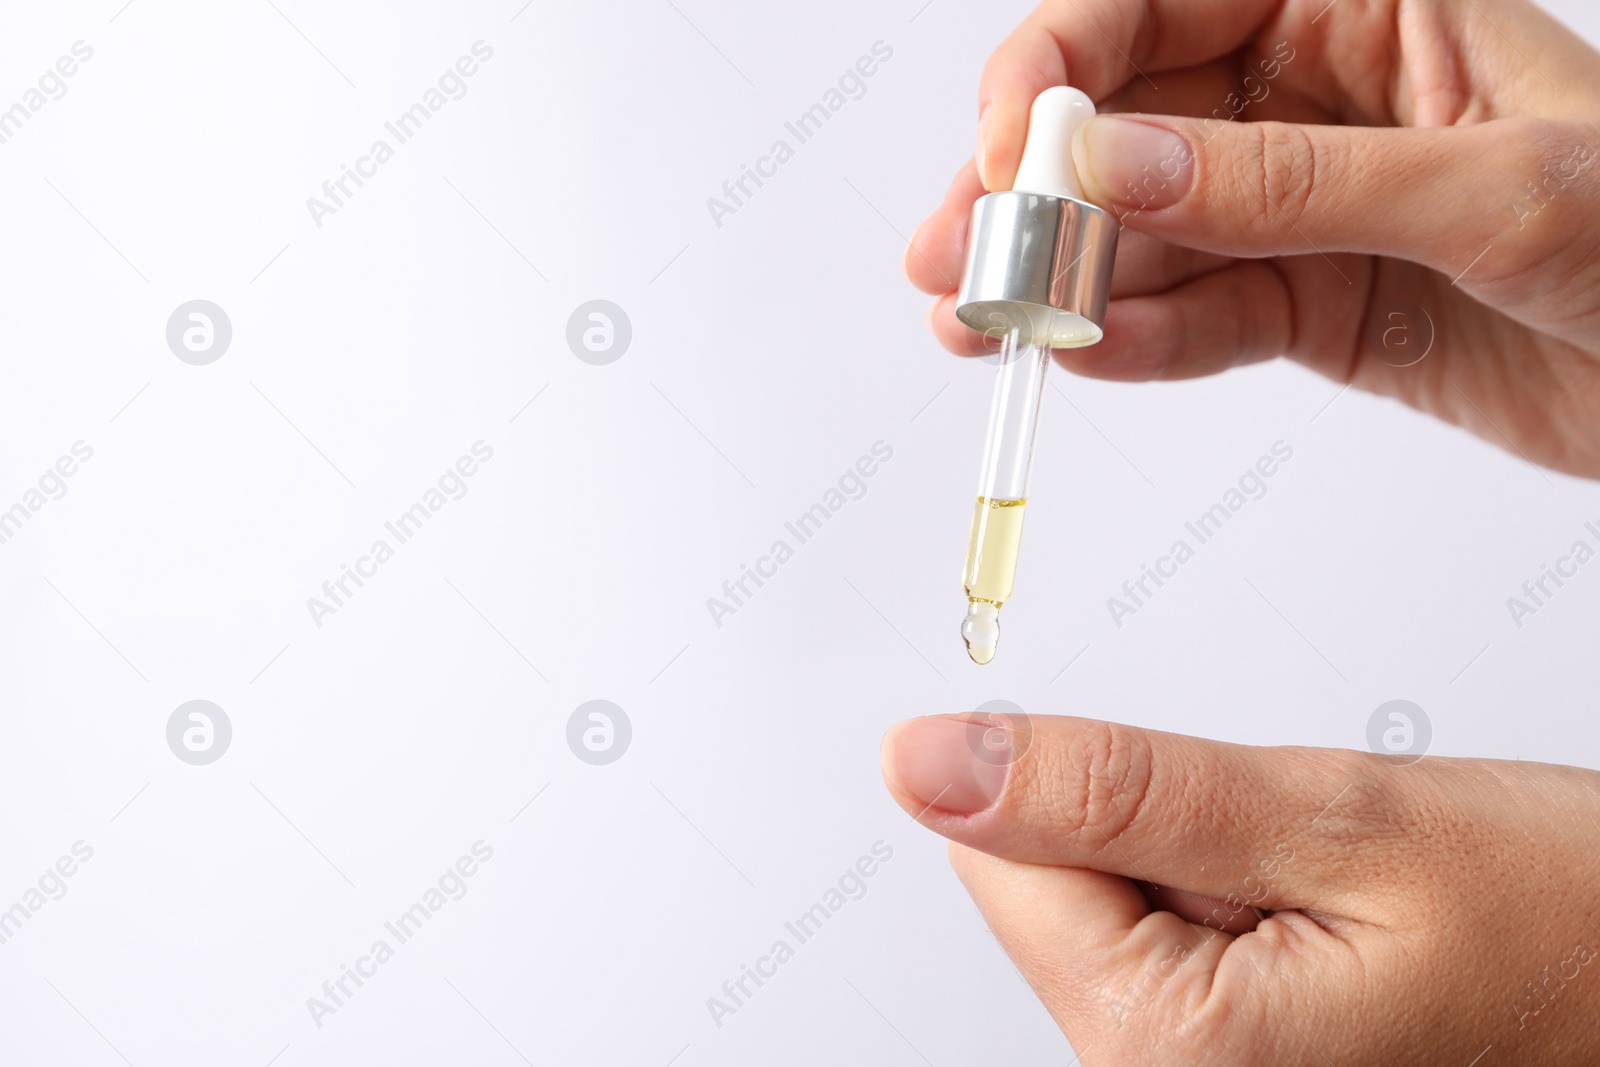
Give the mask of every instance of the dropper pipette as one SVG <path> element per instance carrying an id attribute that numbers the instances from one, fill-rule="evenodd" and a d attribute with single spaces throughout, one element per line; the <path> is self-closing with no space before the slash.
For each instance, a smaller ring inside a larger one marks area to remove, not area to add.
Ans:
<path id="1" fill-rule="evenodd" d="M 1084 201 L 1070 151 L 1074 131 L 1096 113 L 1092 101 L 1081 91 L 1064 86 L 1046 90 L 1033 103 L 1024 151 L 1013 190 L 983 196 L 974 206 L 967 260 L 955 312 L 962 322 L 999 342 L 998 367 L 963 580 L 969 602 L 961 630 L 974 663 L 988 664 L 997 650 L 999 609 L 1012 594 L 1045 375 L 1054 348 L 1089 346 L 1101 339 L 1120 224 L 1111 214 Z"/>

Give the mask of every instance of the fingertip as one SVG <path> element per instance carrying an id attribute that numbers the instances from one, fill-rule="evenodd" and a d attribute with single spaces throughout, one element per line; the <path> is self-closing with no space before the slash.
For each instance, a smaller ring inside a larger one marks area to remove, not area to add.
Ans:
<path id="1" fill-rule="evenodd" d="M 1011 190 L 1021 157 L 1031 105 L 1036 96 L 1048 88 L 1066 83 L 1067 72 L 1059 41 L 1040 24 L 1030 19 L 1017 29 L 992 55 L 985 68 L 980 90 L 979 158 L 984 187 L 990 192 Z"/>
<path id="2" fill-rule="evenodd" d="M 984 193 L 974 163 L 969 160 L 957 173 L 939 206 L 917 229 L 908 244 L 902 265 L 907 277 L 915 287 L 933 296 L 955 290 L 959 283 L 973 203 Z"/>
<path id="3" fill-rule="evenodd" d="M 945 203 L 957 206 L 964 212 L 970 211 L 972 204 L 985 193 L 975 160 L 969 160 L 956 174 L 946 194 Z"/>
<path id="4" fill-rule="evenodd" d="M 913 719 L 896 725 L 888 738 L 883 756 L 886 776 L 898 801 L 919 819 L 937 809 L 938 815 L 959 818 L 988 810 L 1003 790 L 1009 767 L 1010 735 L 984 722 L 975 722 L 966 716 L 935 716 Z M 940 818 L 936 821 L 946 825 L 950 819 Z M 999 733 L 999 740 L 991 740 L 991 734 Z"/>
<path id="5" fill-rule="evenodd" d="M 967 357 L 984 355 L 992 350 L 984 336 L 961 323 L 955 316 L 956 293 L 947 293 L 936 302 L 928 313 L 928 325 L 941 345 L 950 352 L 959 356 Z"/>
<path id="6" fill-rule="evenodd" d="M 980 112 L 976 136 L 974 164 L 979 180 L 984 186 L 986 191 L 990 188 L 986 177 L 988 161 L 987 121 L 990 108 L 986 105 Z"/>
<path id="7" fill-rule="evenodd" d="M 959 284 L 961 259 L 964 254 L 967 224 L 965 212 L 942 206 L 921 225 L 908 243 L 902 263 L 907 278 L 918 289 L 930 295 L 938 295 L 954 291 Z"/>
<path id="8" fill-rule="evenodd" d="M 1170 325 L 1172 317 L 1160 302 L 1160 296 L 1113 300 L 1108 307 L 1103 340 L 1092 346 L 1056 350 L 1054 354 L 1058 363 L 1073 374 L 1094 379 L 1123 382 L 1143 382 L 1164 378 L 1171 365 L 1175 339 Z"/>
<path id="9" fill-rule="evenodd" d="M 1028 105 L 1017 100 L 1003 99 L 994 101 L 986 108 L 979 130 L 979 144 L 977 154 L 979 176 L 987 192 L 1008 191 L 1013 187 L 1027 129 Z"/>
<path id="10" fill-rule="evenodd" d="M 1108 308 L 1104 340 L 1092 347 L 1056 352 L 1057 358 L 1068 369 L 1087 377 L 1118 381 L 1180 380 L 1216 374 L 1243 364 L 1274 358 L 1289 351 L 1295 335 L 1293 299 L 1284 276 L 1270 264 L 1257 260 L 1242 260 L 1179 284 L 1160 294 L 1113 300 Z"/>
<path id="11" fill-rule="evenodd" d="M 919 238 L 927 224 L 926 219 L 913 233 L 902 256 L 901 267 L 902 273 L 907 282 L 917 287 L 917 280 L 913 273 L 912 262 L 913 257 L 921 254 L 917 251 Z"/>
<path id="12" fill-rule="evenodd" d="M 892 793 L 903 793 L 896 770 L 894 756 L 899 737 L 906 726 L 906 721 L 900 721 L 890 726 L 885 732 L 880 742 L 880 771 L 886 785 Z"/>

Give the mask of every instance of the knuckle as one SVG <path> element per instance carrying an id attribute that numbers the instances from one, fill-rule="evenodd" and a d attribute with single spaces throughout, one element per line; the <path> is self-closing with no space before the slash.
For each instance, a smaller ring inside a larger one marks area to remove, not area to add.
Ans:
<path id="1" fill-rule="evenodd" d="M 1503 135 L 1502 152 L 1518 181 L 1509 183 L 1506 199 L 1497 212 L 1499 230 L 1506 234 L 1485 274 L 1511 290 L 1521 285 L 1520 299 L 1556 295 L 1563 296 L 1573 288 L 1585 288 L 1594 280 L 1592 243 L 1578 238 L 1592 212 L 1600 182 L 1600 169 L 1593 166 L 1600 154 L 1588 125 L 1550 119 L 1516 120 Z"/>
<path id="2" fill-rule="evenodd" d="M 1297 226 L 1306 218 L 1313 203 L 1319 171 L 1325 169 L 1319 155 L 1322 150 L 1303 128 L 1297 125 L 1277 122 L 1260 122 L 1240 125 L 1245 132 L 1243 148 L 1236 156 L 1234 176 L 1239 194 L 1262 228 L 1276 230 L 1286 225 Z"/>
<path id="3" fill-rule="evenodd" d="M 1315 847 L 1322 854 L 1352 855 L 1369 851 L 1379 841 L 1413 836 L 1417 831 L 1417 808 L 1408 799 L 1394 767 L 1381 757 L 1368 753 L 1342 750 L 1329 754 L 1328 779 L 1332 784 L 1327 805 L 1312 817 Z"/>
<path id="4" fill-rule="evenodd" d="M 1113 846 L 1138 818 L 1148 795 L 1151 773 L 1151 748 L 1142 731 L 1115 723 L 1085 722 L 1069 742 L 1050 756 L 1058 765 L 1047 768 L 1035 801 L 1050 810 L 1049 814 L 1090 853 Z"/>

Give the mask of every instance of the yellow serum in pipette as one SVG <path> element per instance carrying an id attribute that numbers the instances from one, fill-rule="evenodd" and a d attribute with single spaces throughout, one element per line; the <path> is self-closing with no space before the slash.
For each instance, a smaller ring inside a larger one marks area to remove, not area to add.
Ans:
<path id="1" fill-rule="evenodd" d="M 963 580 L 969 599 L 969 608 L 962 625 L 962 633 L 972 660 L 981 665 L 989 663 L 995 655 L 999 635 L 998 618 L 999 608 L 1012 595 L 1025 511 L 1026 500 L 1006 500 L 978 497 L 975 505 Z"/>

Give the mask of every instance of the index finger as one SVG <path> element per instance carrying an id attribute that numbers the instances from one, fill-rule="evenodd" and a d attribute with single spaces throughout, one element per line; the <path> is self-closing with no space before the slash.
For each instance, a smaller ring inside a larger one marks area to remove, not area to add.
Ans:
<path id="1" fill-rule="evenodd" d="M 980 123 L 977 157 L 979 173 L 990 192 L 1011 189 L 1020 159 L 1031 105 L 1036 95 L 1051 87 L 1068 83 L 1100 101 L 1133 79 L 1172 69 L 1194 66 L 1228 54 L 1244 43 L 1283 0 L 1046 0 L 997 48 L 986 65 L 979 93 Z"/>

